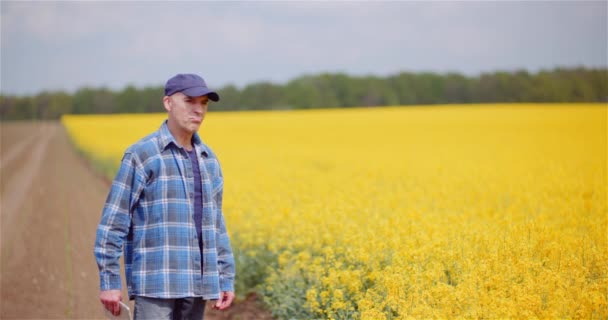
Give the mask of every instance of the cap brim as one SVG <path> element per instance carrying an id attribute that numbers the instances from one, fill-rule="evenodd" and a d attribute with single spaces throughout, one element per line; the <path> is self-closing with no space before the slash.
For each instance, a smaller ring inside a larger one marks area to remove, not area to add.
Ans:
<path id="1" fill-rule="evenodd" d="M 219 95 L 216 92 L 203 87 L 193 87 L 195 88 L 190 88 L 182 91 L 182 93 L 188 96 L 193 97 L 205 96 L 205 95 L 209 97 L 209 99 L 215 102 L 219 101 L 220 99 Z"/>

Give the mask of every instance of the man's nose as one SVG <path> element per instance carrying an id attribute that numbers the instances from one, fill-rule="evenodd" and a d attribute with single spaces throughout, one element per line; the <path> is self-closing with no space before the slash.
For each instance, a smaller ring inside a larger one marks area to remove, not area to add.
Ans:
<path id="1" fill-rule="evenodd" d="M 195 105 L 192 110 L 193 110 L 194 113 L 198 114 L 202 114 L 203 110 L 203 107 L 199 105 Z"/>

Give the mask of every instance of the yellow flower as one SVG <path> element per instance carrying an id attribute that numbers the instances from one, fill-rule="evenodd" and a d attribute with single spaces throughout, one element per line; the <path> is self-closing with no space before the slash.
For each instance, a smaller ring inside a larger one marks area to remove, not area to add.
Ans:
<path id="1" fill-rule="evenodd" d="M 209 113 L 201 130 L 201 137 L 217 153 L 225 178 L 224 214 L 233 245 L 246 255 L 236 280 L 266 275 L 257 289 L 263 291 L 266 301 L 279 310 L 296 310 L 286 318 L 357 319 L 428 318 L 608 318 L 608 245 L 605 232 L 608 224 L 607 191 L 607 108 L 605 104 L 515 105 L 500 105 L 400 107 L 278 112 L 247 112 Z M 65 116 L 62 121 L 75 145 L 85 154 L 115 171 L 126 147 L 157 128 L 166 115 Z"/>

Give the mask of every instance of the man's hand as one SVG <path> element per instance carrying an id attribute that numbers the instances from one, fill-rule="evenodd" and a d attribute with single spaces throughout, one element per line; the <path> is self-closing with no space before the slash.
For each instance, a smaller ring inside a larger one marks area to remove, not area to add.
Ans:
<path id="1" fill-rule="evenodd" d="M 227 291 L 223 291 L 220 293 L 220 297 L 212 308 L 219 310 L 224 310 L 228 308 L 232 303 L 235 297 L 235 296 L 234 292 Z"/>
<path id="2" fill-rule="evenodd" d="M 120 316 L 120 306 L 119 302 L 123 300 L 122 299 L 121 290 L 107 290 L 105 291 L 101 291 L 100 296 L 100 300 L 107 310 L 108 310 L 115 316 Z"/>

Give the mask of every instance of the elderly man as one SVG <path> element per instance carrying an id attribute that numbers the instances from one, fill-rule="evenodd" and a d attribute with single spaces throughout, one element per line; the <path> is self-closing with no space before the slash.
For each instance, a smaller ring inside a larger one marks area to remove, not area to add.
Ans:
<path id="1" fill-rule="evenodd" d="M 203 78 L 194 74 L 178 74 L 167 81 L 163 101 L 168 117 L 158 130 L 143 138 L 125 151 L 119 170 L 111 186 L 97 231 L 94 251 L 100 274 L 100 301 L 115 315 L 120 314 L 121 286 L 119 259 L 124 249 L 125 272 L 129 298 L 135 300 L 134 319 L 202 319 L 206 300 L 217 300 L 213 307 L 224 311 L 234 300 L 234 260 L 222 212 L 223 178 L 220 165 L 213 151 L 202 141 L 197 132 L 208 110 L 209 101 L 219 101 L 219 95 L 208 88 Z"/>

